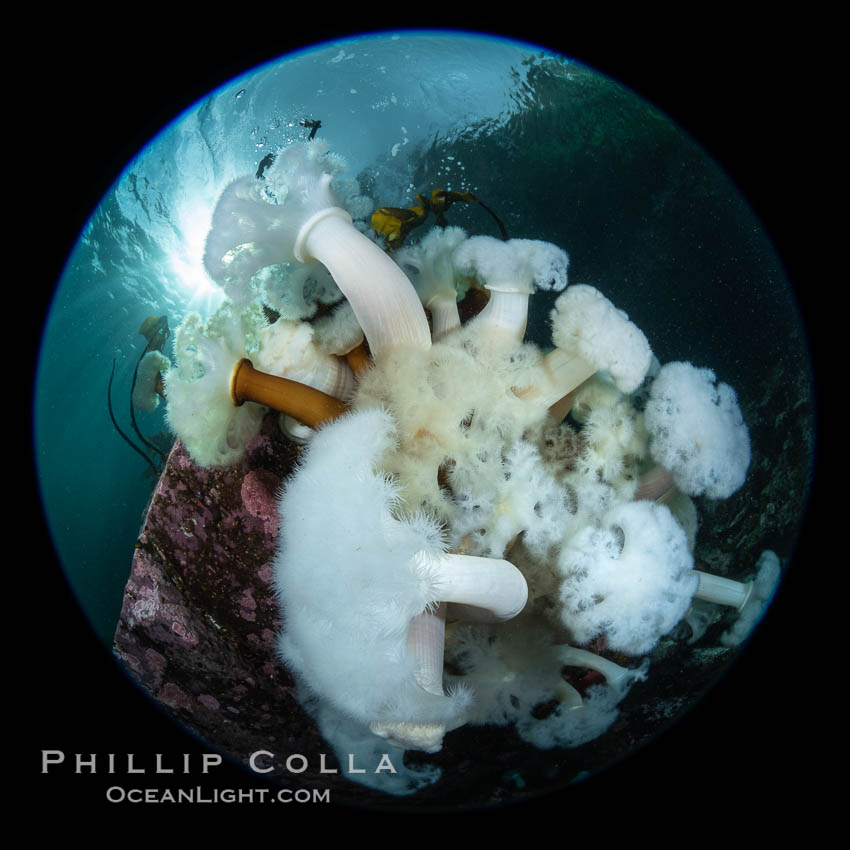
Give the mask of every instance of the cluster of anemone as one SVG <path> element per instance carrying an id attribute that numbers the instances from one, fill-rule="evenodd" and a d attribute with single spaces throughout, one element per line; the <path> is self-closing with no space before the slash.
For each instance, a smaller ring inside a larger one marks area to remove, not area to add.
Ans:
<path id="1" fill-rule="evenodd" d="M 733 389 L 691 363 L 658 364 L 642 331 L 593 286 L 567 283 L 568 255 L 558 246 L 531 239 L 500 240 L 440 227 L 390 257 L 360 220 L 367 205 L 351 183 L 340 184 L 341 163 L 319 142 L 281 150 L 263 179 L 241 177 L 225 190 L 214 213 L 205 256 L 206 268 L 229 298 L 207 322 L 190 314 L 175 337 L 175 364 L 166 375 L 169 422 L 196 462 L 207 467 L 235 463 L 270 408 L 280 412 L 282 429 L 305 447 L 280 499 L 281 534 L 275 574 L 282 620 L 278 654 L 297 682 L 299 698 L 337 752 L 388 745 L 435 753 L 449 731 L 469 723 L 514 724 L 521 736 L 539 747 L 576 746 L 608 728 L 632 683 L 647 676 L 647 654 L 688 615 L 696 599 L 733 607 L 751 625 L 777 581 L 777 558 L 762 558 L 757 582 L 740 583 L 693 569 L 698 497 L 727 498 L 743 484 L 750 458 L 749 437 Z M 529 298 L 542 289 L 554 295 L 549 351 L 525 339 Z M 457 300 L 470 286 L 487 291 L 489 301 L 476 316 L 462 324 Z M 568 666 L 596 670 L 600 683 L 581 693 L 562 675 Z M 744 626 L 727 633 L 732 644 L 747 634 Z"/>

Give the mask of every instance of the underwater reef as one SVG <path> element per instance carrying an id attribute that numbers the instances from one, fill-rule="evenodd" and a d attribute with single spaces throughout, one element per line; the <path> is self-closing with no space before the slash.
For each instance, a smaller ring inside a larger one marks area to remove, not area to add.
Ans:
<path id="1" fill-rule="evenodd" d="M 115 641 L 116 655 L 158 703 L 212 746 L 245 762 L 253 752 L 335 754 L 341 771 L 329 775 L 313 764 L 296 778 L 300 786 L 336 787 L 346 800 L 381 805 L 392 795 L 416 795 L 417 805 L 487 805 L 536 793 L 604 768 L 654 735 L 710 685 L 743 642 L 773 593 L 794 529 L 804 491 L 812 431 L 806 391 L 777 374 L 763 376 L 761 401 L 740 404 L 734 390 L 704 364 L 658 361 L 642 331 L 595 287 L 567 282 L 568 254 L 550 242 L 477 236 L 440 226 L 388 254 L 369 230 L 370 202 L 325 145 L 313 142 L 283 148 L 263 174 L 236 179 L 221 195 L 208 236 L 205 265 L 228 299 L 209 319 L 189 314 L 174 336 L 174 363 L 162 376 L 169 424 L 178 439 L 151 501 L 134 557 Z M 548 300 L 552 347 L 526 340 L 529 305 L 540 293 Z M 791 411 L 784 445 L 768 456 L 760 450 L 776 409 Z M 747 494 L 753 476 L 771 510 L 755 512 Z M 386 752 L 393 758 L 393 774 L 371 773 Z M 365 775 L 344 770 L 355 753 Z M 291 782 L 279 763 L 270 775 Z M 385 207 L 391 219 L 410 211 Z"/>
<path id="2" fill-rule="evenodd" d="M 271 572 L 280 536 L 275 494 L 292 470 L 298 451 L 280 432 L 275 414 L 269 413 L 238 466 L 207 471 L 192 462 L 182 444 L 176 443 L 151 501 L 133 560 L 113 649 L 125 669 L 169 716 L 213 747 L 246 765 L 251 754 L 264 749 L 277 755 L 268 778 L 293 787 L 331 789 L 332 799 L 371 806 L 392 806 L 396 798 L 350 781 L 314 722 L 298 702 L 293 676 L 278 660 L 275 642 L 280 617 Z M 607 766 L 651 739 L 718 678 L 736 651 L 718 643 L 725 626 L 716 622 L 698 642 L 666 640 L 652 652 L 649 680 L 636 683 L 619 706 L 619 715 L 606 734 L 575 749 L 558 750 L 558 766 L 509 726 L 466 726 L 448 734 L 441 752 L 431 755 L 407 752 L 406 763 L 435 765 L 443 771 L 440 780 L 417 791 L 416 806 L 486 806 L 533 797 Z M 309 756 L 309 768 L 295 777 L 284 769 L 284 760 L 292 752 Z M 701 543 L 700 550 L 710 562 L 726 556 L 723 540 Z M 575 683 L 582 689 L 595 681 L 589 672 L 575 670 Z M 327 754 L 327 769 L 341 769 L 338 774 L 320 772 L 319 753 Z M 772 469 L 774 487 L 794 473 Z M 742 706 L 742 723 L 747 723 L 746 706 Z"/>

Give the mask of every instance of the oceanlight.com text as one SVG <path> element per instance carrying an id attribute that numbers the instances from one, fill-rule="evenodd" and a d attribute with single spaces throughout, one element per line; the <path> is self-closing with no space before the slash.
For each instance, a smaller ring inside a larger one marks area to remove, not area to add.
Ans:
<path id="1" fill-rule="evenodd" d="M 113 803 L 142 803 L 215 804 L 300 803 L 330 803 L 330 789 L 285 788 L 274 790 L 265 788 L 253 789 L 213 789 L 197 787 L 176 789 L 160 788 L 125 788 L 121 786 L 112 786 L 106 790 L 106 801 Z"/>

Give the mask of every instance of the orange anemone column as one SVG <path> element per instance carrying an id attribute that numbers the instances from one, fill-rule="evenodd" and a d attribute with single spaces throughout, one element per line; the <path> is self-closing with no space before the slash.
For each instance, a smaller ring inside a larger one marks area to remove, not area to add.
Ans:
<path id="1" fill-rule="evenodd" d="M 373 365 L 371 357 L 364 343 L 360 344 L 344 355 L 345 359 L 356 377 L 359 377 Z"/>
<path id="2" fill-rule="evenodd" d="M 348 405 L 334 397 L 301 383 L 256 370 L 249 359 L 244 358 L 235 365 L 231 381 L 231 397 L 236 407 L 247 401 L 252 401 L 289 415 L 310 427 L 316 427 L 339 417 L 348 410 Z"/>

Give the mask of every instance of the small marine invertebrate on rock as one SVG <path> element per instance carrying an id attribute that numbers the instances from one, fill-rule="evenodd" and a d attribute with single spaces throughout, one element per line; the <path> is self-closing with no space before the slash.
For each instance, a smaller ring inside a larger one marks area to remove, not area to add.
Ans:
<path id="1" fill-rule="evenodd" d="M 467 234 L 460 227 L 432 228 L 420 242 L 400 248 L 393 257 L 410 278 L 416 289 L 425 308 L 430 311 L 432 318 L 432 339 L 436 341 L 460 326 L 457 299 L 458 295 L 455 279 L 455 268 L 452 254 L 467 238 Z"/>
<path id="2" fill-rule="evenodd" d="M 161 374 L 167 370 L 171 365 L 167 357 L 157 350 L 151 350 L 146 353 L 139 362 L 132 394 L 132 402 L 134 409 L 149 413 L 158 407 L 162 387 Z"/>
<path id="3" fill-rule="evenodd" d="M 659 638 L 671 630 L 687 612 L 699 581 L 692 568 L 693 562 L 684 532 L 666 507 L 650 502 L 628 502 L 615 506 L 601 517 L 599 527 L 589 526 L 574 535 L 561 551 L 558 567 L 564 579 L 560 591 L 563 622 L 578 644 L 585 644 L 603 634 L 610 648 L 631 655 L 641 655 L 651 650 Z"/>
<path id="4" fill-rule="evenodd" d="M 744 483 L 751 454 L 749 435 L 734 390 L 726 383 L 716 383 L 715 373 L 708 369 L 698 369 L 689 363 L 673 362 L 662 367 L 652 383 L 645 413 L 645 422 L 650 435 L 650 451 L 657 466 L 646 475 L 640 498 L 656 498 L 674 484 L 690 496 L 705 495 L 710 498 L 727 498 Z"/>
<path id="5" fill-rule="evenodd" d="M 502 241 L 492 237 L 476 236 L 462 243 L 454 252 L 454 262 L 461 273 L 478 278 L 490 294 L 490 299 L 477 321 L 493 329 L 502 329 L 520 340 L 524 337 L 527 323 L 529 297 L 536 289 L 560 291 L 567 287 L 568 255 L 560 247 L 539 240 L 517 239 Z"/>
<path id="6" fill-rule="evenodd" d="M 196 463 L 208 467 L 230 465 L 240 458 L 248 441 L 257 435 L 265 413 L 271 408 L 290 415 L 307 425 L 316 425 L 343 412 L 347 408 L 343 402 L 306 384 L 258 371 L 245 355 L 250 339 L 257 340 L 267 325 L 256 311 L 235 312 L 228 302 L 204 324 L 198 314 L 189 314 L 175 334 L 176 364 L 166 373 L 164 381 L 167 398 L 167 417 L 170 428 L 185 444 Z"/>
<path id="7" fill-rule="evenodd" d="M 327 148 L 313 142 L 291 145 L 280 152 L 266 175 L 266 184 L 252 176 L 241 177 L 226 188 L 215 209 L 204 260 L 214 279 L 224 278 L 245 251 L 249 253 L 240 277 L 249 277 L 259 268 L 282 262 L 323 263 L 351 305 L 369 343 L 373 357 L 380 357 L 384 348 L 406 343 L 428 348 L 431 335 L 414 287 L 393 261 L 352 224 L 352 218 L 332 189 L 333 172 L 340 164 L 330 159 Z"/>
<path id="8" fill-rule="evenodd" d="M 252 362 L 260 371 L 285 378 L 320 391 L 343 402 L 350 397 L 354 388 L 354 374 L 346 360 L 321 349 L 314 341 L 314 327 L 308 323 L 280 319 L 263 329 L 259 335 L 259 348 Z M 290 438 L 297 441 L 308 440 L 312 433 L 309 425 L 303 424 L 304 413 L 301 417 L 283 414 L 281 418 L 281 427 Z"/>
<path id="9" fill-rule="evenodd" d="M 781 567 L 778 556 L 771 550 L 764 550 L 756 563 L 756 574 L 752 579 L 744 584 L 746 591 L 744 601 L 737 605 L 738 616 L 730 629 L 722 634 L 720 640 L 725 646 L 736 646 L 746 639 L 761 616 L 775 591 L 780 577 Z"/>
<path id="10" fill-rule="evenodd" d="M 204 323 L 199 313 L 190 313 L 178 329 L 174 337 L 175 365 L 163 376 L 167 400 L 167 420 L 170 428 L 184 443 L 195 461 L 202 466 L 219 466 L 234 463 L 241 455 L 247 442 L 258 433 L 266 409 L 257 405 L 234 407 L 230 389 L 233 367 L 245 356 L 247 331 L 245 318 L 226 309 Z"/>
<path id="11" fill-rule="evenodd" d="M 541 377 L 537 385 L 522 390 L 523 397 L 541 398 L 552 410 L 553 418 L 560 420 L 569 413 L 575 391 L 597 372 L 606 371 L 622 393 L 633 393 L 642 382 L 650 366 L 652 353 L 645 335 L 596 288 L 583 284 L 568 287 L 558 298 L 551 313 L 552 336 L 555 347 L 543 360 Z"/>

